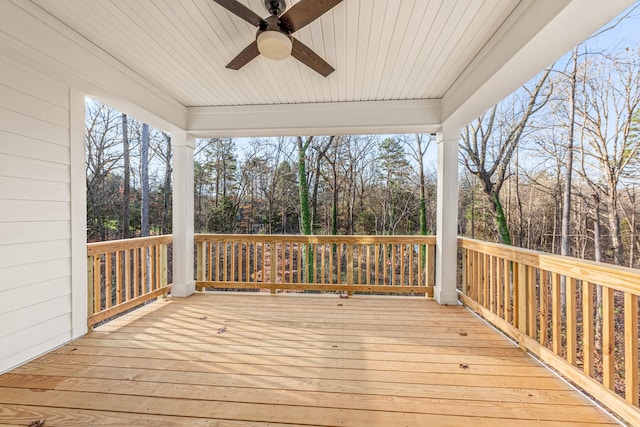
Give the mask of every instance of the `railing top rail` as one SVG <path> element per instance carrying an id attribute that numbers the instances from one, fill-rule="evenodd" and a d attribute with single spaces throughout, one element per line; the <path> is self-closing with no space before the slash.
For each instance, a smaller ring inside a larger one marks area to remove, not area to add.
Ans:
<path id="1" fill-rule="evenodd" d="M 139 248 L 160 244 L 167 244 L 172 243 L 174 237 L 170 234 L 168 235 L 152 236 L 128 239 L 114 240 L 101 242 L 87 243 L 87 253 L 89 256 L 94 255 Z"/>
<path id="2" fill-rule="evenodd" d="M 509 246 L 462 237 L 458 237 L 458 244 L 460 248 L 483 252 L 508 260 L 532 266 L 547 271 L 586 281 L 640 296 L 640 270 L 631 268 L 576 258 Z"/>
<path id="3" fill-rule="evenodd" d="M 336 243 L 355 244 L 375 244 L 398 243 L 421 244 L 435 244 L 436 240 L 436 235 L 430 235 L 426 236 L 420 235 L 315 235 L 289 235 L 281 234 L 275 235 L 253 234 L 207 234 L 202 233 L 194 235 L 194 240 L 196 243 L 210 241 L 228 242 L 249 241 L 266 243 L 275 242 L 282 242 L 330 244 Z"/>

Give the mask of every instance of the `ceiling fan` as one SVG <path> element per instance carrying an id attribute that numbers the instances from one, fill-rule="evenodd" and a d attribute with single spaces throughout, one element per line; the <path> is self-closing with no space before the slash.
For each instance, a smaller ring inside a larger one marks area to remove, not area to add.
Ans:
<path id="1" fill-rule="evenodd" d="M 286 0 L 264 0 L 264 4 L 271 16 L 264 19 L 236 0 L 213 0 L 217 3 L 236 15 L 258 28 L 255 40 L 234 58 L 226 67 L 237 71 L 260 54 L 269 59 L 278 60 L 285 59 L 292 56 L 326 78 L 335 69 L 308 47 L 291 35 L 312 22 L 344 0 L 301 0 L 286 11 Z"/>

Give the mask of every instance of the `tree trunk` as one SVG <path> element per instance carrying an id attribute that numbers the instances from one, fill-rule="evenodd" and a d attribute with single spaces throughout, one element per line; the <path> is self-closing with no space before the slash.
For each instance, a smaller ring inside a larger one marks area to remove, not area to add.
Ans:
<path id="1" fill-rule="evenodd" d="M 123 159 L 124 176 L 123 193 L 123 204 L 121 226 L 122 233 L 121 238 L 125 239 L 129 238 L 130 208 L 130 159 L 129 146 L 128 123 L 128 119 L 126 114 L 122 114 L 122 137 Z"/>
<path id="2" fill-rule="evenodd" d="M 141 166 L 141 190 L 142 194 L 141 209 L 141 236 L 150 236 L 149 213 L 149 194 L 150 190 L 149 185 L 149 126 L 143 123 L 142 130 L 141 153 L 140 168 Z M 143 248 L 144 260 L 146 267 L 146 271 L 150 271 L 150 259 L 149 248 Z M 145 286 L 146 292 L 150 292 L 150 278 L 147 274 Z"/>
<path id="3" fill-rule="evenodd" d="M 426 187 L 424 169 L 424 154 L 422 144 L 422 137 L 419 133 L 416 137 L 418 166 L 419 170 L 419 227 L 421 235 L 427 235 L 427 220 L 426 197 Z"/>
<path id="4" fill-rule="evenodd" d="M 608 219 L 615 264 L 621 266 L 625 264 L 625 260 L 622 242 L 620 226 L 620 221 L 617 208 L 618 206 L 618 201 L 617 192 L 609 188 L 610 193 L 608 197 Z"/>
<path id="5" fill-rule="evenodd" d="M 500 243 L 511 246 L 512 244 L 511 237 L 505 215 L 503 209 L 502 204 L 497 193 L 493 193 L 487 196 L 490 203 L 494 214 L 493 216 Z"/>
<path id="6" fill-rule="evenodd" d="M 149 127 L 147 124 L 143 124 L 142 128 L 141 157 L 140 163 L 141 171 L 141 190 L 142 194 L 141 213 L 141 236 L 150 236 L 149 213 L 149 199 L 150 195 L 149 180 Z"/>
<path id="7" fill-rule="evenodd" d="M 314 137 L 309 137 L 303 142 L 302 137 L 297 137 L 298 153 L 298 182 L 301 214 L 300 215 L 302 233 L 305 235 L 311 235 L 311 216 L 309 200 L 309 187 L 307 179 L 306 164 L 306 151 Z M 304 257 L 307 263 L 306 269 L 307 273 L 307 283 L 313 283 L 314 273 L 312 245 L 305 245 L 303 249 Z"/>
<path id="8" fill-rule="evenodd" d="M 171 191 L 172 173 L 171 161 L 172 153 L 171 138 L 169 134 L 165 134 L 166 145 L 165 160 L 166 161 L 165 166 L 164 193 L 162 220 L 162 234 L 168 234 L 170 231 L 170 222 L 169 220 Z"/>
<path id="9" fill-rule="evenodd" d="M 562 218 L 561 227 L 561 255 L 567 256 L 571 255 L 570 246 L 570 236 L 571 232 L 570 227 L 571 205 L 572 180 L 573 168 L 575 118 L 576 109 L 575 104 L 577 77 L 577 47 L 573 49 L 572 58 L 572 62 L 573 66 L 570 78 L 569 110 L 568 136 L 565 163 L 565 176 L 563 192 Z"/>

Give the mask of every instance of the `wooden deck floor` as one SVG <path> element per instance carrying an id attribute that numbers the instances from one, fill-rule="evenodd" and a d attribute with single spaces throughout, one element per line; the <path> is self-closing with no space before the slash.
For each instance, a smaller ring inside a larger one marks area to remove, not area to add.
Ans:
<path id="1" fill-rule="evenodd" d="M 0 376 L 0 424 L 26 425 L 44 418 L 47 426 L 64 425 L 201 426 L 467 426 L 561 426 L 616 425 L 612 419 L 462 307 L 445 307 L 421 298 L 355 296 L 344 300 L 336 296 L 221 294 L 200 294 L 187 298 L 157 302 L 98 328 L 83 338 Z"/>

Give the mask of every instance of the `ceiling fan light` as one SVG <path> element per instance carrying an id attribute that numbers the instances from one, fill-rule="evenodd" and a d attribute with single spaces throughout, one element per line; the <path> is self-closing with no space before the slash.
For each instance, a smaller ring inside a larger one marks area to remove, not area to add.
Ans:
<path id="1" fill-rule="evenodd" d="M 265 57 L 272 60 L 282 60 L 287 58 L 291 55 L 292 47 L 292 42 L 289 36 L 279 31 L 272 30 L 268 30 L 260 33 L 257 37 L 257 43 L 259 52 Z"/>

